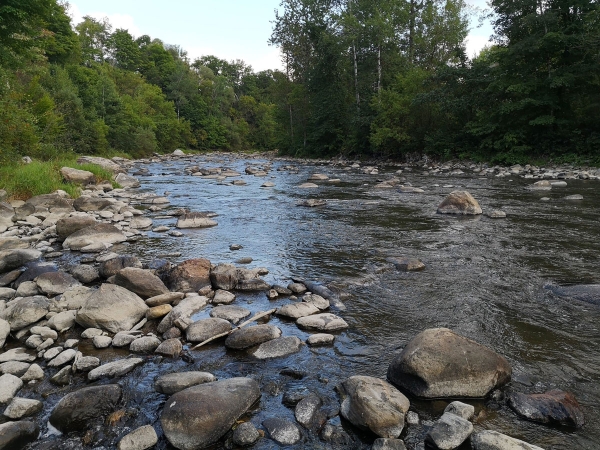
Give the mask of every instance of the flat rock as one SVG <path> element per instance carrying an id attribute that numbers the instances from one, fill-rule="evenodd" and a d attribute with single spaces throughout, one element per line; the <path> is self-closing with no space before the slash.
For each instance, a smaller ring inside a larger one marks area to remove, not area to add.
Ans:
<path id="1" fill-rule="evenodd" d="M 447 328 L 436 328 L 423 331 L 409 342 L 400 354 L 393 359 L 388 369 L 387 377 L 394 384 L 418 397 L 431 398 L 445 398 L 452 397 L 477 398 L 484 397 L 493 390 L 506 384 L 510 379 L 512 370 L 506 359 L 484 346 L 457 334 Z"/>
<path id="2" fill-rule="evenodd" d="M 551 425 L 558 425 L 576 428 L 581 428 L 584 424 L 584 417 L 582 409 L 573 394 L 558 390 L 552 390 L 542 394 L 528 394 L 513 392 L 508 395 L 508 404 L 517 414 L 529 420 L 540 423 Z"/>
<path id="3" fill-rule="evenodd" d="M 154 388 L 157 392 L 168 395 L 172 395 L 187 388 L 201 384 L 208 383 L 216 381 L 216 377 L 208 372 L 192 371 L 187 372 L 181 372 L 166 374 L 158 377 L 154 384 Z"/>
<path id="4" fill-rule="evenodd" d="M 1 353 L 0 354 L 0 363 L 2 363 L 10 361 L 31 362 L 35 361 L 36 356 L 28 353 L 25 348 L 14 348 Z"/>
<path id="5" fill-rule="evenodd" d="M 82 356 L 77 358 L 74 364 L 75 370 L 82 372 L 88 372 L 100 366 L 100 362 L 99 358 L 91 356 Z"/>
<path id="6" fill-rule="evenodd" d="M 64 272 L 59 271 L 57 272 L 48 272 L 40 275 L 34 280 L 41 292 L 52 297 L 63 293 L 71 288 L 82 284 L 71 275 Z"/>
<path id="7" fill-rule="evenodd" d="M 160 306 L 166 304 L 172 304 L 184 298 L 185 294 L 181 292 L 171 292 L 149 298 L 144 301 L 149 307 L 153 307 Z"/>
<path id="8" fill-rule="evenodd" d="M 425 442 L 431 444 L 436 448 L 442 450 L 452 450 L 457 448 L 470 437 L 473 431 L 473 425 L 467 420 L 454 414 L 446 412 L 442 416 L 438 421 L 436 421 L 425 437 Z"/>
<path id="9" fill-rule="evenodd" d="M 70 362 L 76 357 L 77 351 L 73 349 L 67 349 L 58 354 L 57 356 L 48 362 L 48 367 L 59 367 L 64 365 Z"/>
<path id="10" fill-rule="evenodd" d="M 138 295 L 142 298 L 149 298 L 169 293 L 169 290 L 158 276 L 154 275 L 150 270 L 128 267 L 117 272 L 114 279 L 114 284 L 118 285 Z"/>
<path id="11" fill-rule="evenodd" d="M 62 241 L 75 232 L 87 227 L 94 225 L 98 223 L 95 218 L 87 214 L 83 214 L 77 213 L 77 215 L 72 216 L 59 219 L 56 223 L 56 232 L 60 241 Z"/>
<path id="12" fill-rule="evenodd" d="M 101 261 L 99 268 L 100 275 L 104 278 L 109 278 L 115 275 L 120 271 L 125 268 L 132 267 L 141 269 L 142 265 L 140 261 L 137 257 L 130 255 L 115 255 L 114 257 Z"/>
<path id="13" fill-rule="evenodd" d="M 544 450 L 542 448 L 497 432 L 489 430 L 485 430 L 473 434 L 471 437 L 471 443 L 473 450 Z"/>
<path id="14" fill-rule="evenodd" d="M 140 297 L 124 288 L 119 286 L 108 284 L 102 284 L 100 288 L 88 295 L 84 305 L 77 313 L 76 318 L 77 323 L 86 328 L 99 328 L 104 329 L 112 333 L 117 333 L 120 331 L 128 331 L 143 318 L 145 317 L 148 307 Z"/>
<path id="15" fill-rule="evenodd" d="M 258 383 L 254 380 L 247 378 L 234 378 L 190 387 L 177 393 L 168 399 L 161 414 L 160 421 L 166 437 L 175 448 L 189 450 L 201 449 L 216 442 L 231 429 L 237 419 L 245 413 L 259 399 L 261 395 Z"/>
<path id="16" fill-rule="evenodd" d="M 158 348 L 161 343 L 160 339 L 154 336 L 145 336 L 137 339 L 133 341 L 130 345 L 129 350 L 134 353 L 152 353 Z"/>
<path id="17" fill-rule="evenodd" d="M 212 301 L 213 304 L 228 304 L 232 303 L 235 299 L 236 298 L 235 294 L 225 290 L 220 289 L 216 291 Z"/>
<path id="18" fill-rule="evenodd" d="M 124 188 L 135 188 L 140 187 L 140 181 L 136 178 L 132 176 L 127 175 L 123 173 L 119 173 L 115 176 L 114 181 L 116 182 Z"/>
<path id="19" fill-rule="evenodd" d="M 23 385 L 23 381 L 16 376 L 11 374 L 6 373 L 0 376 L 0 404 L 6 404 L 10 402 Z"/>
<path id="20" fill-rule="evenodd" d="M 128 359 L 119 360 L 107 363 L 92 370 L 88 373 L 88 381 L 94 381 L 103 378 L 109 378 L 122 376 L 128 373 L 139 365 L 143 364 L 144 360 L 140 358 L 126 358 Z"/>
<path id="21" fill-rule="evenodd" d="M 348 324 L 340 317 L 330 313 L 321 313 L 297 319 L 296 323 L 300 328 L 304 329 L 322 331 L 339 331 L 348 328 Z"/>
<path id="22" fill-rule="evenodd" d="M 39 427 L 35 422 L 28 420 L 20 420 L 22 421 L 10 422 L 0 424 L 0 450 L 15 450 L 25 448 L 27 444 L 36 440 L 39 435 Z"/>
<path id="23" fill-rule="evenodd" d="M 302 341 L 298 338 L 294 336 L 288 336 L 286 337 L 281 337 L 267 341 L 259 345 L 257 348 L 250 351 L 253 356 L 258 359 L 270 359 L 288 356 L 299 351 L 302 346 Z"/>
<path id="24" fill-rule="evenodd" d="M 3 413 L 5 417 L 6 417 L 12 420 L 18 420 L 27 417 L 32 416 L 40 412 L 43 408 L 43 403 L 39 400 L 15 397 L 12 400 Z"/>
<path id="25" fill-rule="evenodd" d="M 39 250 L 29 249 L 9 249 L 0 251 L 0 273 L 9 272 L 22 266 L 29 262 L 34 261 L 40 258 L 42 254 Z"/>
<path id="26" fill-rule="evenodd" d="M 9 323 L 11 332 L 18 331 L 28 326 L 37 322 L 44 317 L 49 311 L 49 302 L 47 298 L 42 296 L 33 296 L 31 297 L 25 297 L 18 300 L 11 301 L 7 306 L 6 309 L 0 312 L 0 318 L 3 319 Z"/>
<path id="27" fill-rule="evenodd" d="M 531 190 L 540 191 L 548 191 L 552 189 L 552 183 L 548 180 L 540 180 L 527 187 L 527 189 Z"/>
<path id="28" fill-rule="evenodd" d="M 225 346 L 232 349 L 241 350 L 249 348 L 277 338 L 281 336 L 281 331 L 277 326 L 266 324 L 261 324 L 242 328 L 236 330 L 227 337 L 225 341 Z"/>
<path id="29" fill-rule="evenodd" d="M 441 214 L 475 215 L 482 214 L 482 210 L 477 201 L 471 194 L 466 191 L 453 191 L 446 197 L 438 207 L 437 212 Z"/>
<path id="30" fill-rule="evenodd" d="M 207 228 L 215 226 L 219 224 L 214 220 L 210 218 L 204 213 L 195 213 L 191 212 L 179 217 L 177 222 L 176 227 L 180 229 L 197 228 Z"/>
<path id="31" fill-rule="evenodd" d="M 78 431 L 87 428 L 92 420 L 106 415 L 115 409 L 121 397 L 122 393 L 121 387 L 115 384 L 108 384 L 108 385 L 85 387 L 70 393 L 63 397 L 55 407 L 49 417 L 49 422 L 56 428 L 64 433 L 72 431 Z"/>
<path id="32" fill-rule="evenodd" d="M 332 345 L 335 339 L 334 335 L 323 333 L 318 333 L 310 336 L 307 340 L 307 344 L 310 346 L 319 346 Z"/>
<path id="33" fill-rule="evenodd" d="M 169 288 L 174 291 L 186 293 L 193 292 L 197 292 L 206 287 L 211 287 L 211 281 L 210 275 L 211 269 L 211 262 L 207 259 L 199 258 L 184 261 L 172 269 L 168 274 L 166 283 Z"/>
<path id="34" fill-rule="evenodd" d="M 277 315 L 283 316 L 292 319 L 297 319 L 319 313 L 321 311 L 316 306 L 311 303 L 302 302 L 298 302 L 285 305 L 279 308 L 276 312 Z"/>
<path id="35" fill-rule="evenodd" d="M 232 327 L 230 322 L 221 318 L 210 318 L 206 319 L 201 319 L 191 324 L 186 331 L 186 339 L 190 342 L 202 342 L 217 335 L 231 331 Z"/>
<path id="36" fill-rule="evenodd" d="M 302 297 L 302 301 L 313 305 L 319 309 L 320 311 L 324 311 L 330 307 L 330 301 L 319 295 L 311 293 L 312 294 L 307 294 Z"/>
<path id="37" fill-rule="evenodd" d="M 124 242 L 128 239 L 119 229 L 112 225 L 103 223 L 97 224 L 83 228 L 68 236 L 63 243 L 63 249 L 79 250 L 87 246 L 99 243 L 112 244 Z"/>
<path id="38" fill-rule="evenodd" d="M 169 304 L 161 304 L 163 305 L 156 306 L 149 309 L 146 314 L 146 318 L 149 320 L 152 320 L 164 317 L 165 316 L 173 309 L 171 305 Z"/>
<path id="39" fill-rule="evenodd" d="M 403 430 L 406 414 L 410 406 L 409 400 L 393 386 L 385 381 L 377 378 L 364 376 L 353 376 L 341 383 L 339 390 L 343 399 L 340 411 L 340 415 L 359 428 L 369 430 L 382 438 L 397 438 Z"/>
<path id="40" fill-rule="evenodd" d="M 228 305 L 223 306 L 218 306 L 213 308 L 210 313 L 210 317 L 224 319 L 234 324 L 238 323 L 246 317 L 250 316 L 251 312 L 247 309 L 240 306 Z"/>
<path id="41" fill-rule="evenodd" d="M 131 432 L 123 437 L 119 442 L 117 446 L 117 450 L 144 450 L 152 448 L 158 441 L 157 433 L 151 425 L 145 425 Z"/>
<path id="42" fill-rule="evenodd" d="M 25 374 L 31 365 L 31 364 L 27 362 L 17 361 L 9 361 L 0 364 L 0 374 L 11 374 L 20 377 Z"/>
<path id="43" fill-rule="evenodd" d="M 279 444 L 284 446 L 293 445 L 299 442 L 302 437 L 302 433 L 299 427 L 294 422 L 279 418 L 269 418 L 261 422 L 268 432 L 270 437 Z"/>

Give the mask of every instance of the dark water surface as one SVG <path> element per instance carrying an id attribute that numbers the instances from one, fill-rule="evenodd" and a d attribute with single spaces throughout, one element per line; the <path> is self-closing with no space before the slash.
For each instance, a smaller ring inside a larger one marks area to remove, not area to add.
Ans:
<path id="1" fill-rule="evenodd" d="M 203 156 L 192 159 L 144 165 L 151 173 L 141 177 L 142 188 L 169 195 L 172 206 L 219 213 L 216 228 L 184 231 L 184 238 L 153 233 L 124 251 L 137 252 L 145 262 L 165 253 L 181 252 L 174 262 L 202 256 L 214 263 L 231 262 L 248 255 L 255 260 L 247 267 L 268 267 L 267 281 L 287 284 L 293 275 L 321 282 L 337 290 L 348 309 L 338 312 L 350 325 L 349 330 L 338 335 L 333 348 L 305 348 L 297 355 L 261 363 L 239 352 L 226 351 L 221 342 L 192 352 L 195 363 L 150 361 L 120 382 L 126 385 L 133 417 L 120 422 L 131 428 L 152 422 L 160 430 L 158 419 L 165 397 L 153 392 L 152 385 L 157 375 L 180 370 L 208 370 L 220 378 L 251 375 L 259 379 L 263 393 L 261 404 L 248 416 L 257 427 L 267 417 L 278 416 L 293 420 L 293 410 L 281 405 L 282 393 L 293 388 L 316 391 L 336 406 L 335 384 L 349 376 L 359 374 L 384 378 L 390 361 L 418 332 L 431 327 L 448 327 L 503 354 L 513 366 L 515 376 L 508 388 L 523 392 L 541 392 L 553 388 L 572 391 L 583 407 L 587 424 L 580 430 L 557 429 L 521 420 L 503 402 L 477 401 L 475 429 L 493 429 L 547 449 L 600 449 L 600 357 L 599 334 L 600 306 L 556 297 L 543 286 L 550 284 L 600 283 L 599 181 L 568 180 L 568 186 L 541 193 L 523 189 L 534 181 L 515 177 L 424 176 L 415 171 L 402 173 L 411 184 L 426 191 L 421 194 L 403 194 L 394 189 L 376 189 L 377 180 L 391 179 L 398 167 L 382 167 L 378 176 L 332 166 L 298 165 L 298 173 L 277 170 L 291 162 L 275 161 L 267 177 L 261 178 L 243 174 L 246 165 L 261 165 L 268 161 Z M 475 218 L 459 219 L 435 214 L 437 206 L 446 194 L 456 189 L 467 189 L 479 202 L 484 212 L 500 208 L 508 214 L 506 219 Z M 196 164 L 206 167 L 229 167 L 240 172 L 247 186 L 220 185 L 217 181 L 184 174 L 185 167 Z M 239 295 L 234 303 L 257 312 L 285 304 L 285 299 L 269 302 L 263 294 Z M 392 255 L 420 258 L 428 267 L 421 273 L 401 273 L 385 260 Z M 447 402 L 410 401 L 423 419 L 437 419 Z M 338 185 L 320 181 L 318 189 L 297 189 L 314 172 L 343 180 Z M 274 317 L 270 322 L 281 327 L 284 335 L 295 335 L 304 340 L 310 335 L 289 322 Z M 410 427 L 405 439 L 409 449 L 422 440 L 422 427 Z M 298 207 L 297 202 L 309 198 L 326 198 L 327 206 L 315 208 Z M 83 349 L 84 354 L 96 354 L 105 362 L 123 355 L 107 350 Z M 292 367 L 308 373 L 302 381 L 278 374 L 280 370 Z M 307 439 L 297 448 L 328 448 L 325 443 Z M 360 441 L 353 448 L 368 448 L 374 436 L 355 435 Z M 255 448 L 279 448 L 271 441 L 263 438 Z M 155 225 L 175 225 L 175 218 L 154 220 Z M 583 194 L 583 201 L 567 201 L 565 195 Z M 230 244 L 243 244 L 243 250 L 229 251 Z M 266 180 L 276 183 L 274 188 L 260 188 Z M 209 307 L 194 318 L 208 317 Z M 164 437 L 157 448 L 169 448 Z M 124 434 L 118 427 L 111 439 Z M 49 398 L 61 398 L 61 393 L 52 393 Z"/>

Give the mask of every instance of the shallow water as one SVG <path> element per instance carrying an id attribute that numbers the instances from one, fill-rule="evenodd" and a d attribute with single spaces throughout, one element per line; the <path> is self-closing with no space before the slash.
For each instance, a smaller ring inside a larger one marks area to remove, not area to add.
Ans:
<path id="1" fill-rule="evenodd" d="M 160 429 L 158 417 L 166 397 L 153 392 L 152 385 L 157 375 L 180 370 L 207 370 L 221 378 L 250 375 L 259 379 L 263 394 L 260 405 L 247 416 L 258 426 L 266 417 L 277 416 L 294 420 L 293 411 L 281 405 L 282 393 L 292 388 L 319 392 L 334 411 L 336 403 L 335 385 L 347 376 L 359 374 L 385 378 L 389 362 L 418 332 L 431 327 L 448 327 L 503 354 L 513 366 L 514 376 L 508 389 L 536 393 L 555 388 L 573 392 L 583 408 L 587 424 L 578 431 L 552 428 L 521 420 L 503 403 L 476 401 L 476 429 L 493 429 L 548 449 L 600 449 L 600 389 L 599 306 L 559 298 L 543 287 L 548 284 L 600 283 L 598 270 L 600 203 L 600 181 L 568 180 L 568 187 L 536 193 L 523 189 L 532 179 L 483 177 L 470 174 L 455 176 L 425 176 L 414 170 L 400 175 L 426 193 L 405 195 L 394 189 L 376 189 L 377 180 L 391 179 L 398 167 L 381 167 L 379 175 L 367 175 L 341 167 L 305 165 L 276 160 L 265 179 L 244 174 L 246 165 L 262 165 L 269 161 L 202 156 L 186 160 L 146 164 L 151 174 L 140 177 L 143 189 L 169 194 L 171 206 L 218 213 L 216 228 L 184 231 L 180 238 L 152 232 L 138 243 L 124 245 L 121 251 L 137 253 L 145 263 L 166 253 L 182 253 L 173 262 L 204 256 L 213 263 L 232 262 L 248 255 L 255 260 L 247 267 L 266 267 L 271 272 L 265 277 L 269 282 L 287 284 L 293 275 L 327 284 L 338 292 L 347 309 L 338 313 L 351 325 L 349 330 L 338 335 L 333 348 L 303 348 L 298 355 L 260 363 L 243 353 L 228 351 L 219 342 L 191 352 L 194 363 L 152 359 L 119 382 L 126 384 L 128 414 L 114 428 L 99 427 L 90 442 L 115 442 L 127 429 L 150 423 Z M 505 219 L 447 217 L 436 214 L 436 207 L 446 194 L 457 188 L 470 191 L 485 211 L 502 208 L 508 215 Z M 193 165 L 235 168 L 248 185 L 244 186 L 221 185 L 215 180 L 186 175 L 183 168 Z M 240 294 L 234 303 L 256 312 L 286 304 L 286 299 L 269 302 L 263 294 Z M 392 255 L 420 258 L 428 266 L 422 273 L 401 273 L 385 260 Z M 437 419 L 447 402 L 412 401 L 413 407 L 424 419 Z M 319 189 L 297 189 L 314 172 L 343 180 L 338 185 L 319 181 Z M 43 420 L 64 392 L 50 385 L 38 387 L 31 396 L 50 391 Z M 310 335 L 289 322 L 275 317 L 269 322 L 281 327 L 284 335 L 295 335 L 304 340 Z M 122 352 L 85 348 L 84 354 L 95 354 L 104 362 L 123 356 Z M 367 448 L 375 437 L 358 433 L 345 423 L 346 428 L 358 441 L 351 448 Z M 405 439 L 409 448 L 422 441 L 423 427 L 410 427 Z M 327 206 L 314 208 L 298 207 L 297 202 L 309 198 L 326 198 Z M 278 374 L 282 369 L 291 367 L 307 372 L 302 380 Z M 331 448 L 307 435 L 298 448 Z M 279 448 L 270 440 L 262 439 L 255 449 Z M 154 219 L 154 225 L 175 225 L 175 218 Z M 289 163 L 298 166 L 298 173 L 275 170 Z M 563 200 L 569 194 L 583 194 L 583 201 Z M 243 250 L 229 251 L 230 244 L 243 244 Z M 266 180 L 276 183 L 274 188 L 260 188 Z M 209 307 L 193 318 L 208 317 Z M 157 448 L 169 448 L 163 436 Z M 30 448 L 44 448 L 39 442 Z"/>

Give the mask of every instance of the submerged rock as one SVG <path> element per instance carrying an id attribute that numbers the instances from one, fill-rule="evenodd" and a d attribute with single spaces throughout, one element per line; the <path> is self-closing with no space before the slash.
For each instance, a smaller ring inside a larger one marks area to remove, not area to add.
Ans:
<path id="1" fill-rule="evenodd" d="M 514 392 L 508 395 L 508 404 L 517 414 L 529 420 L 550 425 L 559 425 L 577 428 L 584 426 L 584 417 L 580 406 L 574 396 L 570 393 L 558 390 L 552 390 L 542 394 L 526 394 Z"/>
<path id="2" fill-rule="evenodd" d="M 446 197 L 438 207 L 437 212 L 441 214 L 475 215 L 482 214 L 482 210 L 477 201 L 468 191 L 453 191 Z"/>
<path id="3" fill-rule="evenodd" d="M 170 397 L 165 404 L 160 419 L 165 435 L 170 443 L 177 449 L 188 450 L 202 449 L 216 442 L 231 429 L 237 419 L 245 413 L 260 397 L 260 390 L 257 382 L 249 378 L 234 378 L 191 387 L 177 393 Z"/>
<path id="4" fill-rule="evenodd" d="M 193 228 L 205 228 L 212 227 L 218 225 L 218 223 L 212 219 L 208 217 L 206 213 L 191 212 L 183 215 L 179 218 L 177 222 L 176 227 L 180 229 Z"/>
<path id="5" fill-rule="evenodd" d="M 394 358 L 389 367 L 387 377 L 394 384 L 418 397 L 431 398 L 464 397 L 484 397 L 493 390 L 507 383 L 510 379 L 512 370 L 506 359 L 484 346 L 461 336 L 446 328 L 435 328 L 424 331 L 411 340 L 400 354 Z"/>
<path id="6" fill-rule="evenodd" d="M 39 434 L 39 427 L 35 422 L 28 420 L 21 420 L 23 421 L 9 422 L 0 424 L 0 450 L 16 450 L 25 448 L 27 444 L 36 440 Z"/>

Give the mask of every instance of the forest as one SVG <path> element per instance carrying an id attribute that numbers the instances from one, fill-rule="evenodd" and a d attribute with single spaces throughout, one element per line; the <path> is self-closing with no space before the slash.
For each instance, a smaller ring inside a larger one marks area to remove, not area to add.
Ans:
<path id="1" fill-rule="evenodd" d="M 476 12 L 463 0 L 283 0 L 273 19 L 271 44 L 280 48 L 284 70 L 255 71 L 242 60 L 226 61 L 210 54 L 191 61 L 184 48 L 147 35 L 136 37 L 124 29 L 114 29 L 108 21 L 85 17 L 81 23 L 71 24 L 67 3 L 56 0 L 4 0 L 0 6 L 0 161 L 15 161 L 25 155 L 48 160 L 65 153 L 127 156 L 137 158 L 181 148 L 193 150 L 276 150 L 286 155 L 322 157 L 336 156 L 399 159 L 422 154 L 441 159 L 468 158 L 503 163 L 527 162 L 539 159 L 600 163 L 600 6 L 596 0 L 491 0 L 488 18 L 494 26 L 493 43 L 471 59 L 466 53 L 465 40 Z"/>

